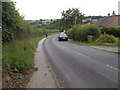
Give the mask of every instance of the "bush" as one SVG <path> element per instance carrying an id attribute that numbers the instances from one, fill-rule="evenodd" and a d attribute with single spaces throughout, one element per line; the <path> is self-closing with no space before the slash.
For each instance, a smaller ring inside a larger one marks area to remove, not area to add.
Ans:
<path id="1" fill-rule="evenodd" d="M 93 40 L 95 40 L 99 37 L 101 33 L 99 29 L 96 25 L 91 24 L 89 25 L 82 25 L 84 26 L 78 25 L 74 26 L 70 29 L 67 31 L 67 33 L 69 37 L 70 38 L 76 40 L 83 41 L 87 41 L 87 37 L 88 35 L 92 35 L 93 36 Z"/>
<path id="2" fill-rule="evenodd" d="M 74 31 L 72 28 L 68 30 L 67 33 L 67 34 L 70 39 L 73 39 L 73 35 Z"/>
<path id="3" fill-rule="evenodd" d="M 114 35 L 116 37 L 120 37 L 120 28 L 107 27 L 102 28 L 100 29 L 102 34 L 103 34 L 106 33 L 104 34 Z"/>
<path id="4" fill-rule="evenodd" d="M 70 29 L 67 31 L 68 37 L 72 39 L 75 39 L 76 40 L 78 36 L 77 30 L 79 29 L 80 25 L 76 25 L 74 26 Z"/>
<path id="5" fill-rule="evenodd" d="M 113 35 L 103 34 L 105 35 L 101 35 L 98 40 L 95 40 L 99 43 L 117 43 L 117 37 L 116 39 Z"/>
<path id="6" fill-rule="evenodd" d="M 8 42 L 9 42 L 15 39 L 19 39 L 21 40 L 26 39 L 30 37 L 37 36 L 42 36 L 45 31 L 46 30 L 41 30 L 39 29 L 35 26 L 29 23 L 28 21 L 24 20 L 25 19 L 21 16 L 20 15 L 18 11 L 17 9 L 16 11 L 15 4 L 16 3 L 12 2 L 7 3 L 9 2 L 5 3 L 2 3 L 2 39 L 3 43 Z"/>

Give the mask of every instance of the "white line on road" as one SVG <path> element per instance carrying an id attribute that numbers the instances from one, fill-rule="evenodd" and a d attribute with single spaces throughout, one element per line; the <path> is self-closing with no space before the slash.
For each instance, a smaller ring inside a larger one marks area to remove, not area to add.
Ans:
<path id="1" fill-rule="evenodd" d="M 76 51 L 72 50 L 74 52 L 80 55 L 89 59 L 91 58 L 87 56 Z M 68 47 L 64 46 L 63 45 L 64 48 L 69 49 Z"/>
<path id="2" fill-rule="evenodd" d="M 65 46 L 64 46 L 63 47 L 67 49 L 69 48 Z"/>
<path id="3" fill-rule="evenodd" d="M 74 50 L 71 50 L 74 52 L 86 58 L 90 59 L 91 58 L 87 56 L 78 52 Z M 107 64 L 105 65 L 110 68 L 118 71 L 119 69 L 111 66 Z M 63 45 L 64 48 L 69 49 L 68 47 L 64 46 Z"/>
<path id="4" fill-rule="evenodd" d="M 72 51 L 77 53 L 78 54 L 89 59 L 91 58 L 87 56 L 76 51 L 72 50 Z M 111 66 L 107 64 L 105 65 L 110 68 L 118 71 L 119 69 Z"/>
<path id="5" fill-rule="evenodd" d="M 119 69 L 111 66 L 107 64 L 106 66 L 113 69 L 118 71 Z"/>
<path id="6" fill-rule="evenodd" d="M 89 59 L 90 57 L 87 56 L 76 51 L 72 50 L 74 52 L 80 55 Z"/>

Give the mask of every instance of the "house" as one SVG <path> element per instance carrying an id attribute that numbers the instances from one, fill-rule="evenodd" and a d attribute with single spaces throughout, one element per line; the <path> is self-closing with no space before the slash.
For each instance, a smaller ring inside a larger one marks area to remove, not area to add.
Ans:
<path id="1" fill-rule="evenodd" d="M 86 16 L 88 17 L 84 17 L 86 18 L 82 20 L 82 23 L 85 24 L 90 24 L 94 22 L 96 22 L 100 19 L 104 17 L 102 16 Z"/>
<path id="2" fill-rule="evenodd" d="M 93 22 L 93 24 L 95 24 L 100 27 L 113 27 L 120 28 L 120 15 L 116 15 L 114 11 L 113 12 L 111 16 L 110 15 L 109 13 L 108 16 L 103 18 L 100 20 L 96 22 Z"/>

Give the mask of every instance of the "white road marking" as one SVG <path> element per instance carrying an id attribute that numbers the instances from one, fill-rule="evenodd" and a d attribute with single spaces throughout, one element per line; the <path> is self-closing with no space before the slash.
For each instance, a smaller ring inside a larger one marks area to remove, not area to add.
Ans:
<path id="1" fill-rule="evenodd" d="M 76 51 L 72 50 L 74 52 L 80 55 L 89 59 L 91 58 L 87 56 Z M 64 46 L 63 45 L 64 48 L 69 49 L 68 47 Z"/>
<path id="2" fill-rule="evenodd" d="M 76 51 L 72 50 L 74 52 L 80 55 L 89 59 L 91 58 L 87 56 Z M 110 68 L 118 71 L 119 69 L 111 66 L 107 64 L 106 66 Z"/>
<path id="3" fill-rule="evenodd" d="M 107 64 L 106 66 L 113 69 L 118 71 L 119 69 L 111 66 Z"/>
<path id="4" fill-rule="evenodd" d="M 89 59 L 91 58 L 87 56 L 76 51 L 72 50 L 74 52 L 80 55 Z M 119 69 L 111 66 L 107 64 L 105 65 L 110 68 L 118 71 Z M 69 49 L 68 47 L 64 46 L 63 45 L 64 48 Z"/>
<path id="5" fill-rule="evenodd" d="M 67 49 L 69 48 L 65 46 L 64 46 L 63 47 Z"/>
<path id="6" fill-rule="evenodd" d="M 76 51 L 72 50 L 74 52 L 80 55 L 89 59 L 91 58 L 87 56 Z"/>

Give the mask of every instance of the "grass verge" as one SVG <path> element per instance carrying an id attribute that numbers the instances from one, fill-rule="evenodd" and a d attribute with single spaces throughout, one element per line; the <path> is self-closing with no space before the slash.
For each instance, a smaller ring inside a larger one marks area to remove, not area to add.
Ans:
<path id="1" fill-rule="evenodd" d="M 32 68 L 34 52 L 37 44 L 39 40 L 43 38 L 43 36 L 41 37 L 32 38 L 21 41 L 14 40 L 14 41 L 7 43 L 3 44 L 3 53 L 2 51 L 3 55 L 3 61 L 2 59 L 3 63 L 2 61 L 3 65 L 3 68 L 7 67 L 5 66 L 10 66 L 11 69 L 13 69 L 13 71 L 18 72 L 24 73 L 25 72 L 31 68 Z"/>
<path id="2" fill-rule="evenodd" d="M 77 41 L 72 39 L 69 39 L 69 42 L 82 45 L 91 46 L 119 46 L 119 43 L 98 43 L 94 41 L 90 43 L 81 41 Z"/>
<path id="3" fill-rule="evenodd" d="M 36 37 L 27 39 L 20 41 L 21 40 L 16 40 L 6 43 L 4 43 L 2 48 L 3 50 L 2 54 L 3 56 L 2 60 L 3 72 L 3 78 L 4 82 L 3 84 L 4 86 L 2 87 L 15 88 L 25 88 L 30 79 L 30 78 L 35 70 L 34 70 L 33 66 L 34 66 L 33 60 L 34 56 L 35 49 L 36 51 L 37 44 L 41 39 L 45 37 L 44 35 L 40 37 Z M 59 34 L 57 33 L 49 33 L 49 37 L 51 35 Z"/>
<path id="4" fill-rule="evenodd" d="M 26 39 L 21 41 L 15 40 L 8 43 L 4 43 L 3 46 L 2 54 L 3 54 L 2 62 L 3 72 L 3 77 L 5 81 L 6 83 L 7 81 L 7 87 L 12 88 L 14 88 L 25 87 L 27 82 L 28 82 L 30 77 L 33 72 L 32 68 L 34 65 L 33 61 L 34 53 L 35 52 L 38 41 L 39 41 L 45 36 L 40 36 L 42 37 L 38 37 Z"/>

